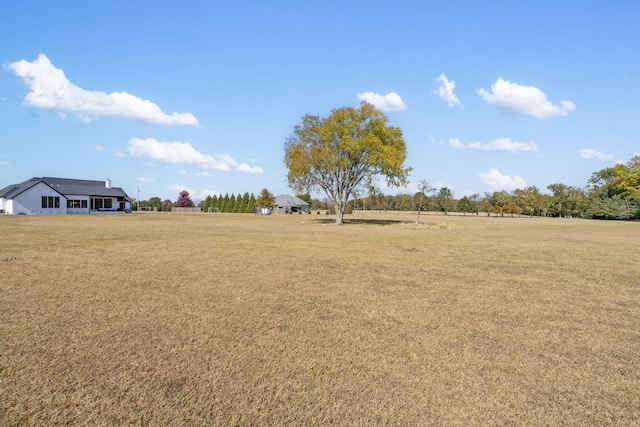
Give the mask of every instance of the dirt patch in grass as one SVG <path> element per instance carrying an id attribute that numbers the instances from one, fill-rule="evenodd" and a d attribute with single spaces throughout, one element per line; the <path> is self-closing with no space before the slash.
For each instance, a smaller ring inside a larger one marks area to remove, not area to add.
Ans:
<path id="1" fill-rule="evenodd" d="M 197 215 L 139 214 L 116 216 L 1 216 L 0 227 L 4 240 L 0 253 L 0 425 L 522 425 L 637 425 L 640 421 L 640 257 L 640 230 L 637 223 L 588 221 L 571 219 L 502 218 L 423 215 L 416 226 L 411 215 L 353 215 L 347 227 L 329 226 L 311 216 Z"/>

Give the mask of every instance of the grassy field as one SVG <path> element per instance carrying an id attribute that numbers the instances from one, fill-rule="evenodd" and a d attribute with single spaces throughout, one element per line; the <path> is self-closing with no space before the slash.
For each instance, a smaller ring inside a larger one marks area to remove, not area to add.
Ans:
<path id="1" fill-rule="evenodd" d="M 423 215 L 418 226 L 413 215 L 357 214 L 347 218 L 348 225 L 336 226 L 324 215 L 260 216 L 256 215 L 158 214 L 0 217 L 0 425 L 270 425 L 392 425 L 407 426 L 640 425 L 640 223 L 536 218 L 500 218 Z"/>

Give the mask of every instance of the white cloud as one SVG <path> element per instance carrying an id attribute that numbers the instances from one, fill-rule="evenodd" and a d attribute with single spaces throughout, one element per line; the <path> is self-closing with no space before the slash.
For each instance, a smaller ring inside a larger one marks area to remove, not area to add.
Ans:
<path id="1" fill-rule="evenodd" d="M 160 142 L 152 138 L 148 138 L 144 140 L 136 138 L 132 138 L 129 142 L 127 150 L 131 155 L 141 157 L 148 157 L 153 159 L 175 164 L 183 164 L 200 167 L 206 169 L 212 169 L 227 172 L 233 168 L 241 172 L 256 174 L 263 174 L 263 169 L 259 167 L 250 167 L 244 163 L 240 164 L 228 155 L 221 154 L 212 156 L 195 150 L 189 143 L 177 142 Z"/>
<path id="2" fill-rule="evenodd" d="M 99 144 L 97 144 L 94 146 L 94 150 L 99 152 L 103 152 L 105 151 L 104 147 L 103 147 Z"/>
<path id="3" fill-rule="evenodd" d="M 453 138 L 449 140 L 449 145 L 454 148 L 461 149 L 466 149 L 467 147 L 467 145 L 462 143 L 459 139 L 455 138 Z"/>
<path id="4" fill-rule="evenodd" d="M 188 175 L 188 172 L 186 170 L 182 169 L 178 171 L 178 174 L 183 175 Z"/>
<path id="5" fill-rule="evenodd" d="M 496 190 L 503 190 L 510 191 L 514 190 L 518 188 L 523 188 L 526 186 L 525 182 L 522 178 L 518 176 L 510 177 L 510 176 L 501 174 L 498 170 L 492 168 L 489 172 L 485 173 L 481 172 L 477 174 L 481 181 L 492 188 Z"/>
<path id="6" fill-rule="evenodd" d="M 491 93 L 481 88 L 477 92 L 485 101 L 498 107 L 507 110 L 514 111 L 541 119 L 557 116 L 565 116 L 575 109 L 575 104 L 570 101 L 560 101 L 558 105 L 552 104 L 547 98 L 546 94 L 536 87 L 519 85 L 499 78 L 495 83 L 491 85 Z"/>
<path id="7" fill-rule="evenodd" d="M 404 103 L 398 94 L 394 92 L 391 92 L 385 95 L 381 95 L 377 93 L 369 92 L 362 93 L 358 93 L 357 96 L 361 101 L 365 101 L 373 105 L 377 108 L 383 111 L 387 112 L 407 109 Z"/>
<path id="8" fill-rule="evenodd" d="M 455 82 L 453 81 L 449 81 L 444 73 L 441 73 L 436 79 L 440 84 L 437 90 L 431 92 L 444 100 L 447 104 L 449 106 L 461 105 L 458 97 L 454 94 Z"/>
<path id="9" fill-rule="evenodd" d="M 200 199 L 204 200 L 206 197 L 210 196 L 214 197 L 213 196 L 219 197 L 220 195 L 220 193 L 214 190 L 208 189 L 202 189 L 198 194 Z"/>
<path id="10" fill-rule="evenodd" d="M 189 195 L 193 202 L 205 200 L 209 195 L 214 196 L 220 196 L 220 193 L 209 189 L 205 189 L 198 191 L 192 189 L 183 185 L 175 183 L 167 186 L 168 189 L 176 193 L 175 200 L 177 200 L 180 192 L 186 190 L 189 194 Z"/>
<path id="11" fill-rule="evenodd" d="M 521 142 L 513 141 L 509 138 L 499 138 L 486 144 L 478 142 L 468 144 L 468 147 L 472 149 L 478 149 L 484 151 L 505 151 L 511 153 L 516 153 L 522 151 L 529 152 L 533 152 L 537 151 L 537 146 L 535 142 Z"/>
<path id="12" fill-rule="evenodd" d="M 214 177 L 215 175 L 211 173 L 204 171 L 203 171 L 196 174 L 198 176 L 209 178 Z"/>
<path id="13" fill-rule="evenodd" d="M 583 159 L 589 160 L 606 161 L 611 160 L 615 157 L 610 154 L 606 154 L 589 148 L 585 148 L 580 150 L 580 157 Z"/>
<path id="14" fill-rule="evenodd" d="M 484 151 L 503 151 L 511 153 L 517 153 L 522 151 L 527 152 L 533 152 L 538 151 L 536 143 L 532 141 L 530 142 L 523 142 L 513 141 L 509 138 L 499 138 L 485 144 L 478 142 L 464 144 L 459 139 L 453 138 L 449 140 L 449 145 L 454 148 L 461 149 L 474 149 Z"/>
<path id="15" fill-rule="evenodd" d="M 153 102 L 139 98 L 125 92 L 115 92 L 108 94 L 101 91 L 90 91 L 79 87 L 70 82 L 66 77 L 63 70 L 56 68 L 44 54 L 40 54 L 37 59 L 32 62 L 22 60 L 9 64 L 9 68 L 22 79 L 31 91 L 25 97 L 26 104 L 33 107 L 54 111 L 61 117 L 65 117 L 66 113 L 74 114 L 84 121 L 89 122 L 95 117 L 106 116 L 136 120 L 153 124 L 199 126 L 198 120 L 190 113 L 178 113 L 166 114 Z"/>
<path id="16" fill-rule="evenodd" d="M 139 182 L 148 183 L 152 183 L 155 181 L 151 178 L 145 177 L 138 177 L 137 180 Z"/>
<path id="17" fill-rule="evenodd" d="M 11 166 L 10 162 L 6 161 L 0 161 L 0 167 L 11 167 Z"/>
<path id="18" fill-rule="evenodd" d="M 243 172 L 251 174 L 259 174 L 263 173 L 263 169 L 260 167 L 252 167 L 245 163 L 243 163 L 237 165 L 237 170 Z"/>

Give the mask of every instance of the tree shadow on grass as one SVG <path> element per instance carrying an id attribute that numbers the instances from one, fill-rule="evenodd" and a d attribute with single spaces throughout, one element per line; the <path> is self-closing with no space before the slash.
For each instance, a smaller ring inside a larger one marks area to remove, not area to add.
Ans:
<path id="1" fill-rule="evenodd" d="M 408 224 L 415 223 L 415 221 L 389 220 L 391 219 L 354 219 L 344 218 L 344 225 L 373 225 L 382 226 L 404 224 Z M 320 224 L 335 224 L 335 219 L 328 218 L 324 219 L 313 219 L 313 222 Z"/>

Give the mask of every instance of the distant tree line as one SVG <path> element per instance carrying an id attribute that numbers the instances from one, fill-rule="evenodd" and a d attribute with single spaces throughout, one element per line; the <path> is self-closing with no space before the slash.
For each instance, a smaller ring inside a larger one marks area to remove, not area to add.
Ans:
<path id="1" fill-rule="evenodd" d="M 147 200 L 139 200 L 139 201 L 132 197 L 132 210 L 151 211 L 160 211 L 158 212 L 166 211 L 170 211 L 175 204 L 174 202 L 168 199 L 163 200 L 158 197 L 152 197 Z"/>
<path id="2" fill-rule="evenodd" d="M 400 211 L 431 211 L 445 215 L 451 212 L 474 215 L 574 217 L 600 219 L 640 219 L 640 156 L 636 155 L 627 164 L 619 164 L 593 173 L 585 189 L 558 183 L 548 185 L 546 194 L 534 185 L 509 192 L 505 191 L 486 192 L 482 194 L 473 194 L 456 200 L 452 191 L 446 187 L 435 189 L 422 180 L 419 186 L 421 191 L 414 194 L 385 195 L 375 188 L 370 188 L 367 196 L 359 197 L 358 191 L 349 202 L 351 210 Z M 204 212 L 239 213 L 254 213 L 255 206 L 272 206 L 275 198 L 267 189 L 263 189 L 257 198 L 251 193 L 216 195 L 210 195 L 198 204 Z M 175 202 L 154 197 L 140 201 L 140 210 L 170 211 L 173 206 L 196 206 L 186 191 L 182 191 Z M 296 195 L 310 204 L 312 210 L 332 210 L 331 202 L 326 199 L 312 198 L 309 193 Z M 137 209 L 137 201 L 133 200 L 133 210 Z"/>
<path id="3" fill-rule="evenodd" d="M 185 190 L 181 191 L 177 200 L 174 202 L 168 199 L 163 201 L 158 197 L 153 197 L 148 200 L 139 200 L 140 210 L 147 211 L 170 211 L 174 207 L 199 207 L 205 212 L 238 213 L 254 213 L 255 206 L 273 206 L 275 198 L 267 189 L 263 189 L 257 199 L 253 193 L 247 192 L 240 194 L 210 195 L 196 205 L 191 198 L 189 193 Z M 134 210 L 138 210 L 138 201 L 134 199 L 132 205 Z"/>
<path id="4" fill-rule="evenodd" d="M 369 194 L 364 197 L 356 197 L 350 201 L 352 208 L 359 210 L 398 211 L 434 211 L 445 215 L 450 212 L 457 212 L 465 214 L 481 214 L 503 216 L 533 216 L 574 217 L 600 219 L 640 219 L 640 156 L 635 155 L 627 164 L 619 164 L 593 173 L 586 187 L 582 188 L 556 183 L 547 186 L 548 193 L 542 193 L 535 185 L 509 192 L 505 191 L 486 192 L 455 199 L 452 191 L 447 186 L 437 190 L 421 180 L 422 191 L 412 194 L 385 195 L 374 188 L 369 189 Z M 327 200 L 312 199 L 311 209 L 327 209 Z"/>

